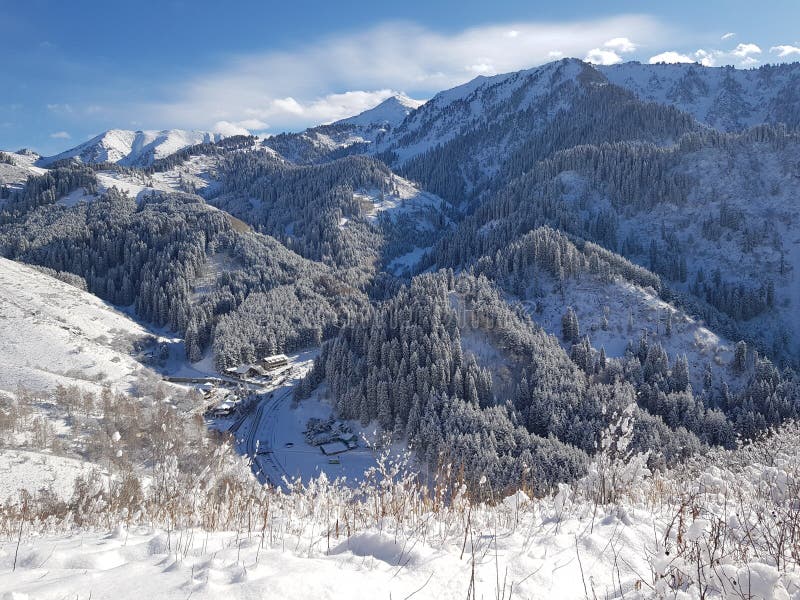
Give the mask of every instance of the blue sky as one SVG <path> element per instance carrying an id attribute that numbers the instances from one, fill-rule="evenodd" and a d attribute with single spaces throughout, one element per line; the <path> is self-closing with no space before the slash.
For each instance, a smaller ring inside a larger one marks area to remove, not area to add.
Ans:
<path id="1" fill-rule="evenodd" d="M 108 128 L 144 129 L 185 128 L 262 132 L 291 130 L 357 113 L 399 90 L 419 99 L 475 77 L 530 67 L 565 55 L 604 63 L 626 60 L 691 60 L 713 65 L 749 66 L 800 59 L 800 1 L 633 1 L 455 1 L 407 0 L 403 2 L 352 1 L 228 2 L 141 0 L 134 2 L 0 0 L 0 148 L 31 147 L 46 155 L 71 147 Z"/>

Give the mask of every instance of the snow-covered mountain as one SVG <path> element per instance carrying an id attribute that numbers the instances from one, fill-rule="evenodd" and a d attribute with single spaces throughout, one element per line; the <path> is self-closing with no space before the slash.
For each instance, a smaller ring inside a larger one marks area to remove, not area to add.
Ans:
<path id="1" fill-rule="evenodd" d="M 136 131 L 113 129 L 101 134 L 80 145 L 57 155 L 40 159 L 39 166 L 46 166 L 63 159 L 76 158 L 85 163 L 111 162 L 127 166 L 147 166 L 157 159 L 166 157 L 188 146 L 222 140 L 223 134 L 201 131 L 189 131 L 176 129 L 157 131 Z"/>
<path id="2" fill-rule="evenodd" d="M 564 59 L 527 70 L 488 77 L 480 76 L 467 83 L 439 93 L 378 141 L 377 150 L 393 152 L 399 164 L 457 138 L 467 136 L 487 146 L 485 153 L 489 158 L 508 152 L 521 137 L 529 137 L 564 111 L 570 111 L 587 91 L 612 85 L 631 92 L 640 100 L 677 108 L 699 122 L 724 131 L 735 131 L 763 123 L 785 123 L 791 127 L 800 124 L 800 62 L 748 70 L 729 67 L 714 68 L 693 64 L 667 64 L 649 65 L 633 62 L 608 67 L 592 65 L 576 59 Z M 494 141 L 491 135 L 502 127 L 501 146 L 489 148 Z M 626 98 L 617 96 L 615 102 L 626 102 Z"/>
<path id="3" fill-rule="evenodd" d="M 593 66 L 576 59 L 565 59 L 532 69 L 490 77 L 479 77 L 465 84 L 438 94 L 406 118 L 403 123 L 378 139 L 372 150 L 396 170 L 451 202 L 474 201 L 496 187 L 533 167 L 536 162 L 559 150 L 580 144 L 640 140 L 663 145 L 673 143 L 684 134 L 702 126 L 689 116 L 670 106 L 643 102 L 628 90 L 609 84 L 605 76 Z"/>
<path id="4" fill-rule="evenodd" d="M 394 151 L 402 161 L 455 138 L 492 125 L 512 115 L 523 113 L 533 107 L 538 109 L 536 115 L 531 115 L 534 120 L 542 121 L 555 114 L 559 109 L 567 107 L 577 92 L 578 77 L 587 82 L 602 80 L 591 67 L 575 59 L 569 59 L 522 71 L 488 77 L 480 76 L 467 83 L 439 93 L 412 114 L 388 136 L 378 144 L 380 149 Z"/>
<path id="5" fill-rule="evenodd" d="M 388 98 L 373 108 L 356 115 L 332 123 L 311 128 L 299 133 L 283 134 L 266 139 L 265 145 L 277 151 L 292 162 L 303 163 L 315 162 L 338 150 L 346 149 L 357 144 L 372 144 L 402 123 L 408 115 L 423 105 L 424 102 L 399 94 Z"/>
<path id="6" fill-rule="evenodd" d="M 365 111 L 355 116 L 346 118 L 336 122 L 349 124 L 367 130 L 384 127 L 383 129 L 395 127 L 401 123 L 410 113 L 423 105 L 423 101 L 416 100 L 399 93 L 388 98 L 373 108 Z"/>
<path id="7" fill-rule="evenodd" d="M 763 123 L 785 123 L 791 126 L 800 125 L 800 63 L 768 65 L 755 69 L 736 69 L 732 67 L 706 67 L 696 64 L 642 64 L 637 61 L 617 65 L 594 67 L 612 83 L 630 90 L 643 100 L 673 105 L 701 122 L 723 131 L 737 131 Z"/>

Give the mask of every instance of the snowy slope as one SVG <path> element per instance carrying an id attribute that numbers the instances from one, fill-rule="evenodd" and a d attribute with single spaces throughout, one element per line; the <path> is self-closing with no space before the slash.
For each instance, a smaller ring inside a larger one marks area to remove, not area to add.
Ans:
<path id="1" fill-rule="evenodd" d="M 555 291 L 555 282 L 549 281 L 545 287 L 553 286 L 553 291 L 526 303 L 531 317 L 547 331 L 558 338 L 565 350 L 569 351 L 572 342 L 563 341 L 561 320 L 567 306 L 572 307 L 578 317 L 582 335 L 587 335 L 593 348 L 597 350 L 604 349 L 608 358 L 623 358 L 629 343 L 635 348 L 643 335 L 651 343 L 659 343 L 672 359 L 687 356 L 692 387 L 698 394 L 704 390 L 703 379 L 706 369 L 712 373 L 713 386 L 725 381 L 731 389 L 737 390 L 743 383 L 730 369 L 733 356 L 734 343 L 711 330 L 702 322 L 660 299 L 652 289 L 646 289 L 619 278 L 608 283 L 586 273 L 579 279 L 567 279 L 560 292 Z M 665 331 L 669 314 L 671 321 L 671 332 Z M 629 319 L 633 320 L 633 326 L 629 328 Z"/>
<path id="2" fill-rule="evenodd" d="M 51 390 L 58 384 L 79 386 L 96 391 L 105 384 L 125 391 L 135 381 L 135 375 L 142 367 L 131 355 L 132 345 L 149 335 L 146 330 L 93 295 L 42 273 L 31 267 L 0 258 L 0 390 L 14 392 L 19 385 L 34 390 Z"/>
<path id="3" fill-rule="evenodd" d="M 424 102 L 410 98 L 404 95 L 395 95 L 388 98 L 373 108 L 363 112 L 355 116 L 340 120 L 338 123 L 346 123 L 362 128 L 369 129 L 377 126 L 396 127 L 412 112 L 424 104 Z"/>
<path id="4" fill-rule="evenodd" d="M 46 453 L 15 449 L 0 450 L 0 503 L 17 501 L 20 490 L 25 490 L 32 495 L 43 489 L 51 490 L 60 499 L 67 499 L 71 496 L 76 477 L 86 474 L 98 466 L 93 463 L 73 458 Z"/>
<path id="5" fill-rule="evenodd" d="M 490 505 L 473 503 L 458 493 L 447 502 L 435 502 L 408 483 L 387 480 L 355 492 L 324 479 L 287 495 L 269 490 L 230 506 L 217 498 L 218 519 L 229 524 L 226 530 L 206 531 L 163 518 L 165 525 L 141 521 L 138 515 L 126 515 L 88 530 L 55 523 L 25 525 L 21 537 L 13 527 L 0 541 L 0 588 L 8 599 L 87 598 L 123 600 L 144 598 L 229 600 L 254 598 L 331 599 L 415 598 L 444 600 L 470 598 L 570 599 L 575 598 L 646 598 L 788 600 L 800 599 L 800 569 L 790 544 L 774 546 L 775 534 L 796 535 L 796 493 L 799 480 L 796 429 L 782 432 L 751 451 L 719 452 L 672 472 L 651 474 L 637 457 L 629 466 L 599 461 L 585 479 L 538 500 L 520 492 Z M 614 500 L 596 502 L 601 477 L 614 477 Z"/>
<path id="6" fill-rule="evenodd" d="M 736 131 L 762 123 L 773 122 L 786 122 L 795 126 L 800 115 L 798 109 L 800 98 L 800 63 L 788 64 L 745 70 L 728 67 L 706 67 L 696 64 L 659 64 L 653 65 L 631 62 L 610 66 L 596 66 L 610 82 L 630 90 L 642 99 L 672 105 L 690 114 L 699 121 L 724 131 Z"/>
<path id="7" fill-rule="evenodd" d="M 166 157 L 190 145 L 217 141 L 223 138 L 223 134 L 200 131 L 171 130 L 155 131 L 135 131 L 111 129 L 76 147 L 54 156 L 43 158 L 39 161 L 40 166 L 46 166 L 62 159 L 76 158 L 85 163 L 111 162 L 129 166 L 145 166 L 157 159 Z"/>
<path id="8" fill-rule="evenodd" d="M 280 153 L 285 159 L 298 163 L 306 163 L 318 161 L 334 151 L 347 148 L 356 144 L 373 144 L 378 139 L 399 126 L 409 114 L 423 105 L 422 101 L 415 100 L 403 95 L 396 95 L 388 98 L 375 107 L 359 114 L 332 123 L 311 128 L 299 133 L 283 134 L 266 139 L 264 144 Z"/>
<path id="9" fill-rule="evenodd" d="M 576 90 L 576 82 L 580 76 L 603 78 L 587 64 L 575 59 L 567 59 L 527 70 L 489 77 L 481 76 L 465 84 L 437 94 L 413 113 L 396 129 L 377 144 L 378 149 L 395 151 L 402 162 L 435 146 L 446 142 L 461 134 L 470 132 L 536 106 L 542 111 L 535 118 L 545 120 L 567 105 Z"/>
<path id="10" fill-rule="evenodd" d="M 22 151 L 17 153 L 3 152 L 4 156 L 8 158 L 14 164 L 9 164 L 4 161 L 0 161 L 0 186 L 6 186 L 11 190 L 19 190 L 25 183 L 29 176 L 34 176 L 43 174 L 45 169 L 34 166 L 39 157 L 37 153 Z"/>

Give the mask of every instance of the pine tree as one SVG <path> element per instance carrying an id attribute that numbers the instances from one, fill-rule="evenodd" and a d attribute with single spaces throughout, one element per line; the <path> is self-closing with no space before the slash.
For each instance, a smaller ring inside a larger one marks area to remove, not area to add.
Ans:
<path id="1" fill-rule="evenodd" d="M 734 351 L 734 358 L 732 364 L 734 371 L 738 373 L 742 373 L 745 371 L 747 363 L 747 355 L 748 351 L 746 342 L 740 341 L 736 343 Z"/>

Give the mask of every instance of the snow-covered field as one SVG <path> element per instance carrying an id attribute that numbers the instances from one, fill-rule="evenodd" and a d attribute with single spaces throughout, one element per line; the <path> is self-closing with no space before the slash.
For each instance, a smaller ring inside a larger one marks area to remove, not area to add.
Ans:
<path id="1" fill-rule="evenodd" d="M 66 500 L 71 496 L 76 476 L 84 475 L 97 466 L 93 464 L 79 459 L 53 455 L 49 453 L 20 450 L 5 449 L 0 451 L 0 503 L 17 501 L 21 489 L 33 494 L 43 489 L 52 491 L 58 499 Z"/>
<path id="2" fill-rule="evenodd" d="M 132 198 L 139 199 L 144 195 L 153 192 L 177 192 L 193 190 L 199 193 L 215 183 L 209 172 L 215 164 L 213 158 L 206 156 L 194 156 L 187 160 L 184 164 L 176 166 L 167 171 L 146 175 L 135 173 L 126 173 L 111 171 L 98 171 L 96 175 L 98 186 L 97 194 L 89 194 L 81 187 L 58 199 L 58 203 L 67 206 L 72 206 L 80 202 L 91 202 L 95 200 L 103 193 L 113 187 L 127 194 Z"/>
<path id="3" fill-rule="evenodd" d="M 0 258 L 0 390 L 12 392 L 20 385 L 32 390 L 51 390 L 57 385 L 77 385 L 97 392 L 104 384 L 125 391 L 134 382 L 137 372 L 143 368 L 131 355 L 133 344 L 149 335 L 145 329 L 95 296 L 25 265 Z"/>
<path id="4" fill-rule="evenodd" d="M 389 469 L 371 485 L 353 491 L 323 478 L 288 494 L 265 490 L 260 497 L 231 498 L 218 506 L 220 530 L 137 524 L 137 516 L 86 529 L 29 523 L 20 530 L 7 524 L 0 542 L 0 590 L 14 599 L 104 598 L 270 598 L 317 599 L 434 598 L 438 600 L 472 598 L 644 598 L 786 600 L 800 599 L 800 574 L 797 555 L 799 468 L 797 428 L 791 426 L 771 440 L 743 450 L 716 453 L 670 473 L 652 474 L 636 459 L 626 467 L 600 459 L 586 478 L 543 499 L 531 499 L 522 492 L 490 504 L 474 504 L 452 487 L 448 502 Z M 611 495 L 602 503 L 598 498 L 602 483 Z M 208 509 L 199 496 L 196 510 Z"/>

